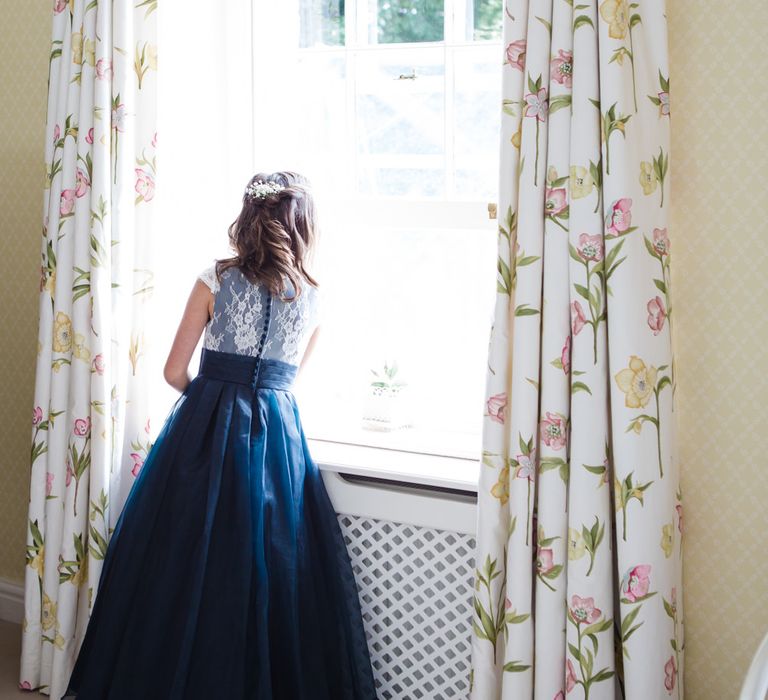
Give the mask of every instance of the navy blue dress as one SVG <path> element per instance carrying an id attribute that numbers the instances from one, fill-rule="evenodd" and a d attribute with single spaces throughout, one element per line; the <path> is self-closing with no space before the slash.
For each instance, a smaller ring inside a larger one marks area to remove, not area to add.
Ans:
<path id="1" fill-rule="evenodd" d="M 296 301 L 282 301 L 232 267 L 217 280 L 211 269 L 200 275 L 215 294 L 214 312 L 205 332 L 199 372 L 174 405 L 128 496 L 109 543 L 90 620 L 64 697 L 82 700 L 263 700 L 271 699 L 373 700 L 376 696 L 355 581 L 336 515 L 307 447 L 291 385 L 317 319 L 317 291 L 307 284 Z"/>

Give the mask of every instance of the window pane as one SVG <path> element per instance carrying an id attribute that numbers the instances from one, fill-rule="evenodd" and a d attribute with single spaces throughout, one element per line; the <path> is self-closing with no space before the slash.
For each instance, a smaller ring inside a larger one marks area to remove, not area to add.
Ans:
<path id="1" fill-rule="evenodd" d="M 370 11 L 375 20 L 376 34 L 377 43 L 409 43 L 442 41 L 444 37 L 444 0 L 371 0 Z"/>
<path id="2" fill-rule="evenodd" d="M 499 97 L 500 93 L 499 50 L 494 46 L 477 46 L 454 50 L 454 63 L 455 125 L 453 131 L 456 199 L 495 201 L 497 189 L 500 115 Z"/>
<path id="3" fill-rule="evenodd" d="M 300 0 L 299 10 L 300 14 L 300 46 L 303 48 L 315 46 L 343 46 L 345 42 L 345 0 Z"/>
<path id="4" fill-rule="evenodd" d="M 405 51 L 367 51 L 358 55 L 356 94 L 356 147 L 358 162 L 358 191 L 367 195 L 426 197 L 442 196 L 445 191 L 444 157 L 445 149 L 445 70 L 443 49 L 424 48 Z"/>
<path id="5" fill-rule="evenodd" d="M 311 436 L 353 442 L 376 443 L 394 447 L 476 456 L 479 443 L 487 349 L 495 281 L 488 271 L 494 269 L 495 243 L 494 221 L 474 230 L 400 229 L 377 227 L 375 222 L 348 222 L 343 225 L 336 221 L 327 229 L 319 251 L 323 292 L 323 335 L 302 379 L 301 406 Z M 373 370 L 382 375 L 385 363 L 399 367 L 395 379 L 406 384 L 392 407 L 394 417 L 412 426 L 381 435 L 371 432 L 369 418 L 388 407 L 376 403 Z"/>
<path id="6" fill-rule="evenodd" d="M 467 38 L 475 41 L 494 40 L 501 40 L 502 16 L 502 0 L 475 0 L 472 2 L 473 8 L 473 15 L 474 25 L 472 35 Z"/>

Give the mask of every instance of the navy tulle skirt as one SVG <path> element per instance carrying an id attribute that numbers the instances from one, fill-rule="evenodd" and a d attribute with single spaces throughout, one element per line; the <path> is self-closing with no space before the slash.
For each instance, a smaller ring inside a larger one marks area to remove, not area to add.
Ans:
<path id="1" fill-rule="evenodd" d="M 355 581 L 338 522 L 318 469 L 310 457 L 291 388 L 295 367 L 281 362 L 203 350 L 200 371 L 172 409 L 133 486 L 110 539 L 88 628 L 64 697 L 85 700 L 256 700 L 267 699 L 368 700 L 376 696 Z"/>

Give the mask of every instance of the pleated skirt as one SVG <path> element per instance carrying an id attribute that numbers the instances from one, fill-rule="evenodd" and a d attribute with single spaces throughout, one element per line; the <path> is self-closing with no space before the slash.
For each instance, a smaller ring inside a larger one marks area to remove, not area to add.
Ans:
<path id="1" fill-rule="evenodd" d="M 373 700 L 376 695 L 355 580 L 343 537 L 319 471 L 310 456 L 295 399 L 289 389 L 296 367 L 276 361 L 261 360 L 255 373 L 252 358 L 206 351 L 201 370 L 173 407 L 131 490 L 109 542 L 88 627 L 64 697 L 82 700 L 254 700 L 258 699 Z"/>

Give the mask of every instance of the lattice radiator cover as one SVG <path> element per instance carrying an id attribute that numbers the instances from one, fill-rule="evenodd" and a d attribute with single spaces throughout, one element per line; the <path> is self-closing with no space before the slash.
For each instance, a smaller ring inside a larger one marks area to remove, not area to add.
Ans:
<path id="1" fill-rule="evenodd" d="M 382 700 L 465 698 L 469 697 L 470 645 L 475 539 L 471 535 L 363 517 L 340 514 L 339 519 L 355 573 L 378 695 Z"/>

